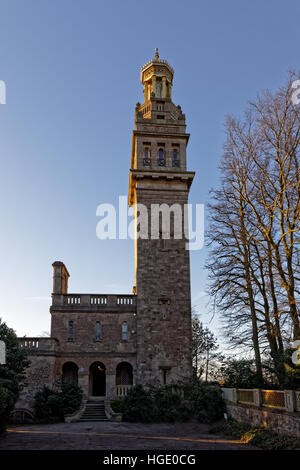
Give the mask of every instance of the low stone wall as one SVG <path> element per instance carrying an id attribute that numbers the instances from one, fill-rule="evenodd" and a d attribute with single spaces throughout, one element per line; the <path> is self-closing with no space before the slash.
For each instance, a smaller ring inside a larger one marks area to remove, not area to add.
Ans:
<path id="1" fill-rule="evenodd" d="M 227 403 L 226 404 L 228 415 L 237 421 L 251 424 L 255 427 L 263 426 L 269 430 L 277 433 L 296 437 L 300 439 L 300 413 L 289 413 L 285 411 L 262 408 L 258 408 L 254 406 L 241 404 Z"/>

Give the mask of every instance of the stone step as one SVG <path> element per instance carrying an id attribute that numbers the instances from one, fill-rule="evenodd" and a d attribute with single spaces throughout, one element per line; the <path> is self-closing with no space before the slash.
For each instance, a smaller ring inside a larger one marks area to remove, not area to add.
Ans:
<path id="1" fill-rule="evenodd" d="M 108 419 L 106 418 L 99 419 L 97 418 L 90 418 L 88 419 L 80 418 L 80 422 L 101 422 L 108 421 Z"/>
<path id="2" fill-rule="evenodd" d="M 105 407 L 104 402 L 87 402 L 86 405 L 85 409 L 80 419 L 80 421 L 88 422 L 91 421 L 95 422 L 100 421 L 108 421 L 108 420 L 105 413 Z"/>

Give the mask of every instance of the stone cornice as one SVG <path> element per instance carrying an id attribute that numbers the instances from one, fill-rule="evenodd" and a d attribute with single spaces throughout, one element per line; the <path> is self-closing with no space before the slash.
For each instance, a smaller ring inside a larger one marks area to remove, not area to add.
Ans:
<path id="1" fill-rule="evenodd" d="M 134 193 L 136 181 L 141 180 L 151 180 L 155 181 L 159 180 L 174 181 L 179 181 L 183 182 L 187 184 L 187 189 L 189 189 L 192 183 L 195 173 L 190 171 L 181 172 L 175 171 L 157 171 L 149 169 L 142 170 L 134 169 L 130 169 L 129 188 L 129 205 L 132 205 L 134 201 Z"/>

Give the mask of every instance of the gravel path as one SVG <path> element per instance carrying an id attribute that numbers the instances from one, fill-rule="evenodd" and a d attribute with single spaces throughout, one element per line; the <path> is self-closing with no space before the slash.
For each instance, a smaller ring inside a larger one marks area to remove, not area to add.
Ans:
<path id="1" fill-rule="evenodd" d="M 4 436 L 0 438 L 0 450 L 119 450 L 137 450 L 141 449 L 152 450 L 231 450 L 253 449 L 253 447 L 244 444 L 237 440 L 232 440 L 220 436 L 209 434 L 209 426 L 197 423 L 154 424 L 101 422 L 96 423 L 63 423 L 47 425 L 32 425 L 10 426 Z"/>

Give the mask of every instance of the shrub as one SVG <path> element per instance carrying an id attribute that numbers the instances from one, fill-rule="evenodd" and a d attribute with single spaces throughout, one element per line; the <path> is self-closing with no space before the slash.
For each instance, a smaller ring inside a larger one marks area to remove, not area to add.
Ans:
<path id="1" fill-rule="evenodd" d="M 125 421 L 136 422 L 150 422 L 155 420 L 152 408 L 153 404 L 151 396 L 149 392 L 143 389 L 142 385 L 138 385 L 133 387 L 128 391 L 128 395 L 125 397 L 124 404 L 124 409 L 123 418 Z"/>
<path id="2" fill-rule="evenodd" d="M 6 364 L 0 365 L 0 433 L 4 431 L 10 415 L 19 396 L 19 392 L 22 390 L 22 384 L 25 377 L 25 371 L 31 362 L 28 361 L 26 351 L 21 348 L 15 332 L 0 320 L 0 340 L 4 341 L 6 345 Z"/>
<path id="3" fill-rule="evenodd" d="M 146 390 L 140 385 L 135 386 L 129 391 L 127 396 L 124 401 L 124 406 L 123 419 L 126 421 L 139 422 L 165 422 L 186 421 L 195 416 L 199 421 L 207 423 L 223 418 L 223 414 L 225 409 L 220 387 L 202 383 L 198 380 L 194 380 L 183 388 L 178 388 L 178 392 L 174 391 L 174 386 L 155 387 L 151 387 Z M 183 398 L 183 389 L 185 392 Z"/>
<path id="4" fill-rule="evenodd" d="M 122 399 L 116 399 L 112 401 L 111 402 L 111 406 L 112 410 L 116 413 L 123 413 L 124 409 L 124 400 Z"/>
<path id="5" fill-rule="evenodd" d="M 63 421 L 65 415 L 71 414 L 77 411 L 80 406 L 83 394 L 81 388 L 77 385 L 70 383 L 66 383 L 62 381 L 57 381 L 51 390 L 48 386 L 45 386 L 35 394 L 35 414 L 38 419 L 43 422 L 48 422 Z"/>
<path id="6" fill-rule="evenodd" d="M 189 384 L 185 385 L 185 398 L 189 401 L 193 416 L 195 416 L 201 423 L 210 423 L 222 419 L 225 411 L 225 404 L 222 396 L 222 392 L 219 386 L 201 382 L 198 378 L 194 378 Z"/>

